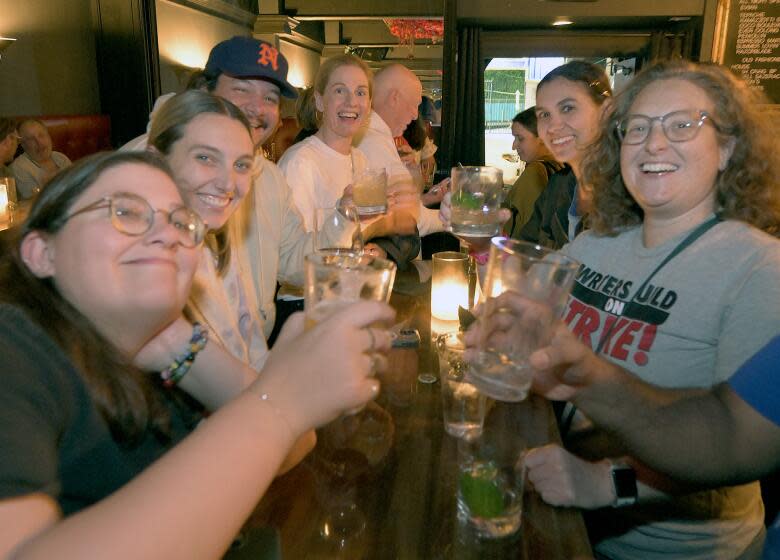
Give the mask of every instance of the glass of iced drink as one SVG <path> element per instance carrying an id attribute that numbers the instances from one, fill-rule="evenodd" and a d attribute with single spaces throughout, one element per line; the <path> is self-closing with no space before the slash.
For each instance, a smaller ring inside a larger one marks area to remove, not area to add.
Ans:
<path id="1" fill-rule="evenodd" d="M 479 336 L 476 357 L 470 359 L 469 381 L 485 394 L 497 400 L 515 402 L 526 398 L 532 380 L 532 372 L 528 363 L 529 355 L 549 342 L 554 322 L 562 313 L 579 267 L 576 261 L 544 247 L 501 237 L 495 237 L 491 241 L 485 281 L 482 286 L 483 306 L 475 327 Z"/>
<path id="2" fill-rule="evenodd" d="M 498 417 L 516 412 L 499 404 L 493 407 L 488 414 L 488 425 L 481 436 L 474 440 L 459 440 L 458 447 L 457 518 L 472 527 L 480 537 L 489 539 L 506 537 L 517 532 L 521 525 L 526 473 L 523 460 L 525 447 L 522 437 L 493 421 Z"/>
<path id="3" fill-rule="evenodd" d="M 489 238 L 499 235 L 501 226 L 499 212 L 503 194 L 503 174 L 500 169 L 492 167 L 454 167 L 451 172 L 451 225 L 452 233 L 467 240 L 471 238 Z"/>
<path id="4" fill-rule="evenodd" d="M 379 169 L 367 169 L 355 177 L 353 184 L 353 201 L 361 216 L 368 216 L 382 214 L 387 211 L 387 171 L 383 168 Z"/>
<path id="5" fill-rule="evenodd" d="M 322 251 L 305 256 L 304 301 L 305 323 L 307 328 L 311 328 L 345 307 L 362 299 L 388 302 L 391 293 L 397 266 L 391 261 L 354 252 L 344 251 Z"/>

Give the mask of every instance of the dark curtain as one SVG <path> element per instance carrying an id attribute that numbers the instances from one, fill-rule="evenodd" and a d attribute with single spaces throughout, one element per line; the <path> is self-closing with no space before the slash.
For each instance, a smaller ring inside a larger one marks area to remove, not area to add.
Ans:
<path id="1" fill-rule="evenodd" d="M 457 36 L 457 0 L 444 0 L 444 38 L 443 45 L 444 49 L 442 64 L 443 73 L 442 78 L 442 110 L 439 149 L 436 155 L 437 163 L 441 171 L 447 174 L 454 164 L 455 129 L 454 131 L 455 115 L 456 72 Z"/>
<path id="2" fill-rule="evenodd" d="M 453 166 L 459 163 L 466 165 L 485 165 L 485 151 L 484 132 L 485 124 L 484 77 L 485 61 L 482 54 L 480 35 L 482 30 L 478 27 L 465 27 L 458 30 L 458 39 L 455 92 L 454 131 L 455 140 L 451 159 Z"/>
<path id="3" fill-rule="evenodd" d="M 96 56 L 100 94 L 101 112 L 110 116 L 112 144 L 118 146 L 144 132 L 154 100 L 160 95 L 159 55 L 157 41 L 155 0 L 92 0 L 92 21 L 95 34 Z"/>

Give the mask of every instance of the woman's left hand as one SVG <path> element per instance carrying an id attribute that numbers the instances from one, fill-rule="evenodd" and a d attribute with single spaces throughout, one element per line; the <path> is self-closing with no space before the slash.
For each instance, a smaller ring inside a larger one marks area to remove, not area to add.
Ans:
<path id="1" fill-rule="evenodd" d="M 610 506 L 615 498 L 612 486 L 609 461 L 605 460 L 594 463 L 580 459 L 556 444 L 552 444 L 530 450 L 525 454 L 524 462 L 528 478 L 544 501 L 553 506 L 574 507 L 586 509 L 593 509 Z"/>

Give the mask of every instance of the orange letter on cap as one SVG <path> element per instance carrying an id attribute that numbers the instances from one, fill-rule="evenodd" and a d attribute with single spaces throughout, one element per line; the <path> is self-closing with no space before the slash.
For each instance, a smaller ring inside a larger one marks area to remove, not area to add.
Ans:
<path id="1" fill-rule="evenodd" d="M 259 53 L 258 64 L 266 66 L 270 63 L 274 70 L 278 70 L 278 50 L 269 45 L 263 44 L 260 47 Z"/>

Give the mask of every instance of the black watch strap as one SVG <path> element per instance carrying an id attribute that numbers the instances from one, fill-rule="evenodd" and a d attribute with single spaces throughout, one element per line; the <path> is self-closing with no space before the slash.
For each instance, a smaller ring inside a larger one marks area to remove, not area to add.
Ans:
<path id="1" fill-rule="evenodd" d="M 615 494 L 615 500 L 612 505 L 614 507 L 623 507 L 633 505 L 637 502 L 638 494 L 635 471 L 631 466 L 621 463 L 612 463 L 610 468 L 613 487 Z"/>

